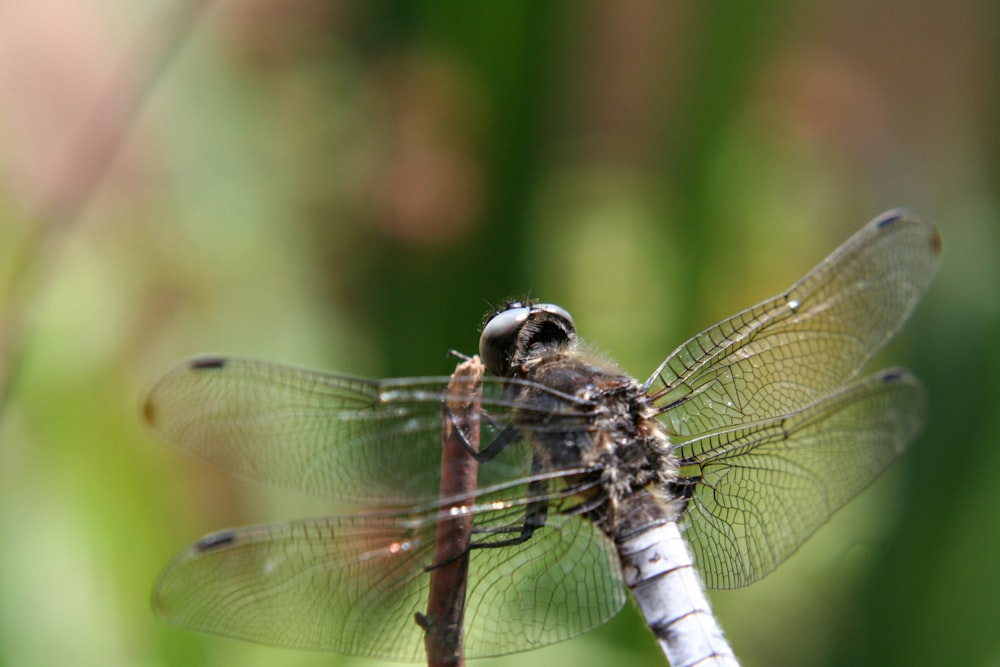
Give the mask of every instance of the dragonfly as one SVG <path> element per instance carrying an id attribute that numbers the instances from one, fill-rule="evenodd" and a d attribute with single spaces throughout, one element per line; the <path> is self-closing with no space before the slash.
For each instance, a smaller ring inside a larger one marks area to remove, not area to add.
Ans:
<path id="1" fill-rule="evenodd" d="M 874 218 L 789 289 L 702 331 L 670 353 L 644 381 L 636 380 L 578 340 L 571 315 L 557 305 L 514 301 L 488 319 L 481 332 L 480 355 L 487 370 L 478 407 L 481 449 L 466 452 L 479 462 L 474 492 L 458 504 L 440 496 L 443 405 L 454 397 L 446 376 L 375 379 L 231 357 L 205 356 L 185 360 L 154 382 L 143 405 L 144 419 L 163 440 L 238 476 L 357 505 L 350 514 L 220 530 L 202 538 L 173 558 L 156 583 L 153 606 L 162 618 L 185 628 L 272 645 L 406 661 L 423 659 L 425 631 L 413 619 L 426 605 L 438 523 L 457 510 L 471 519 L 464 649 L 468 657 L 496 656 L 548 645 L 593 629 L 616 615 L 632 593 L 673 664 L 735 664 L 702 590 L 746 587 L 774 570 L 834 513 L 876 479 L 916 437 L 924 422 L 926 391 L 912 373 L 896 367 L 861 376 L 862 367 L 899 331 L 931 283 L 939 261 L 942 241 L 934 227 L 900 209 Z M 676 637 L 706 631 L 691 647 L 676 646 Z"/>

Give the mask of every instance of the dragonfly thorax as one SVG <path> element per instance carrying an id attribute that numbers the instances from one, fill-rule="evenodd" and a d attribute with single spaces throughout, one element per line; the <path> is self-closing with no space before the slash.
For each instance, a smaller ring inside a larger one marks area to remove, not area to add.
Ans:
<path id="1" fill-rule="evenodd" d="M 531 381 L 519 389 L 517 399 L 533 406 L 557 401 L 544 388 L 577 397 L 575 415 L 564 415 L 557 430 L 545 428 L 552 411 L 522 411 L 517 416 L 518 424 L 532 438 L 537 458 L 543 470 L 556 470 L 585 467 L 592 471 L 569 479 L 569 483 L 598 490 L 590 499 L 595 509 L 588 515 L 609 533 L 616 528 L 615 513 L 622 500 L 650 486 L 665 490 L 676 477 L 676 463 L 669 450 L 669 443 L 662 426 L 648 407 L 646 396 L 636 381 L 609 364 L 592 363 L 575 346 L 558 353 L 545 355 L 526 369 L 525 379 Z M 565 402 L 559 401 L 563 411 L 567 410 Z"/>

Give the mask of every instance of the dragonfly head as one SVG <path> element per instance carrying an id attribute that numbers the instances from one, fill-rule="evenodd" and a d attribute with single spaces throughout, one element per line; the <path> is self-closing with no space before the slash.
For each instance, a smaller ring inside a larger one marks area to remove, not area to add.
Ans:
<path id="1" fill-rule="evenodd" d="M 480 356 L 487 369 L 496 376 L 507 377 L 520 374 L 525 364 L 539 353 L 568 345 L 576 340 L 575 326 L 572 318 L 566 310 L 559 306 L 551 304 L 532 304 L 516 301 L 509 304 L 489 318 L 483 328 L 480 340 Z"/>

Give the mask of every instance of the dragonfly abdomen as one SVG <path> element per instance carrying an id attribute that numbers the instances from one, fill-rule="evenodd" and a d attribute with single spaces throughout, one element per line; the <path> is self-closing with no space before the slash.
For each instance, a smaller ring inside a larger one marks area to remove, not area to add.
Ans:
<path id="1" fill-rule="evenodd" d="M 627 498 L 620 509 L 616 544 L 625 583 L 631 588 L 633 596 L 671 664 L 677 667 L 695 665 L 702 667 L 738 667 L 738 662 L 713 614 L 699 577 L 695 571 L 692 556 L 681 536 L 674 511 L 652 492 L 642 491 Z"/>

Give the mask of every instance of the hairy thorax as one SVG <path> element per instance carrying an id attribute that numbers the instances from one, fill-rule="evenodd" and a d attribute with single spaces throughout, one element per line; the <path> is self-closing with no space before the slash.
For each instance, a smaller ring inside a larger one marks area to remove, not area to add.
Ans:
<path id="1" fill-rule="evenodd" d="M 537 408 L 518 412 L 518 423 L 533 441 L 538 468 L 543 471 L 586 467 L 588 471 L 567 478 L 567 483 L 587 490 L 581 494 L 593 505 L 587 515 L 611 535 L 616 527 L 616 511 L 622 500 L 652 485 L 659 489 L 666 489 L 675 476 L 676 466 L 672 464 L 668 441 L 661 424 L 653 417 L 645 395 L 637 382 L 609 363 L 590 361 L 574 348 L 541 357 L 524 367 L 524 378 L 561 394 L 573 396 L 577 401 L 571 402 L 531 384 L 520 385 L 518 398 Z M 559 413 L 558 428 L 546 428 L 555 412 Z"/>

